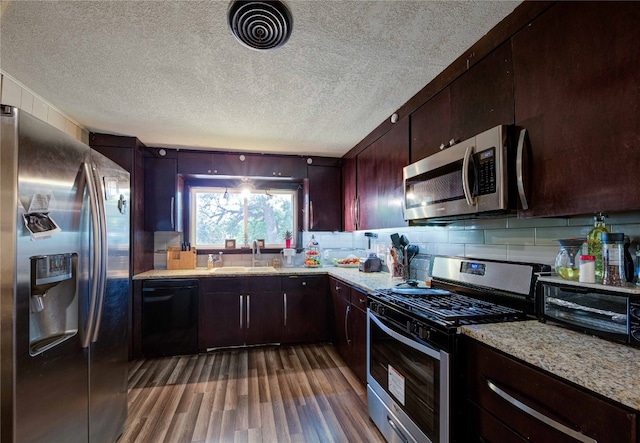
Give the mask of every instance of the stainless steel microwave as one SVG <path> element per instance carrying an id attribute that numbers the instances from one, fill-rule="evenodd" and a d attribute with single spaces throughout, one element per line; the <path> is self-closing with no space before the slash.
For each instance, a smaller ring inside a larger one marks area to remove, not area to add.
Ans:
<path id="1" fill-rule="evenodd" d="M 403 171 L 404 193 L 404 219 L 423 222 L 469 218 L 476 216 L 504 214 L 516 210 L 519 195 L 523 210 L 527 208 L 522 177 L 522 159 L 524 143 L 526 134 L 525 130 L 520 130 L 515 144 L 516 128 L 512 126 L 501 125 L 488 130 L 405 167 Z"/>

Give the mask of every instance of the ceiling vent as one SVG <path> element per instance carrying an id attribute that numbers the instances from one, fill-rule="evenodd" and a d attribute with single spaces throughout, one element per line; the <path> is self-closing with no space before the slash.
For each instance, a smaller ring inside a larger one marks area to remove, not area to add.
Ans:
<path id="1" fill-rule="evenodd" d="M 246 1 L 236 0 L 231 3 L 228 12 L 228 23 L 230 31 L 239 42 L 245 46 L 257 50 L 266 50 L 278 48 L 286 43 L 291 35 L 292 27 L 292 17 L 286 5 L 279 1 Z"/>

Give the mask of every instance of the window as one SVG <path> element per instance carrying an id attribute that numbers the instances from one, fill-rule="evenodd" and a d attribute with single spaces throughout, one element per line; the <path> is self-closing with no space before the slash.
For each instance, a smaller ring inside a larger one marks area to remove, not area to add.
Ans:
<path id="1" fill-rule="evenodd" d="M 237 247 L 251 243 L 254 239 L 264 239 L 266 248 L 284 247 L 284 235 L 286 231 L 294 232 L 297 195 L 296 190 L 272 190 L 264 191 L 223 188 L 205 187 L 192 187 L 190 191 L 190 242 L 196 247 L 202 249 L 220 249 L 225 247 L 225 240 L 235 239 Z"/>

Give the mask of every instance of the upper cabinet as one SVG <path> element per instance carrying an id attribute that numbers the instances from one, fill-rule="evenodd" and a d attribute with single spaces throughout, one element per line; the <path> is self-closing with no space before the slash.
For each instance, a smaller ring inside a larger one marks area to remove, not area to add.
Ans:
<path id="1" fill-rule="evenodd" d="M 356 175 L 356 158 L 350 158 L 348 159 L 344 159 L 342 166 L 342 204 L 343 226 L 343 231 L 352 231 L 358 229 L 357 222 L 357 212 Z"/>
<path id="2" fill-rule="evenodd" d="M 514 120 L 513 73 L 511 47 L 509 43 L 504 43 L 477 63 L 450 85 L 451 137 L 456 141 L 465 140 L 495 126 L 513 124 Z"/>
<path id="3" fill-rule="evenodd" d="M 640 52 L 637 48 L 640 40 L 640 8 L 636 2 L 559 2 L 512 37 L 515 107 L 515 123 L 527 129 L 530 142 L 529 156 L 530 187 L 527 191 L 530 208 L 523 216 L 557 216 L 589 213 L 597 211 L 610 212 L 632 210 L 640 208 L 640 92 Z"/>
<path id="4" fill-rule="evenodd" d="M 410 115 L 411 139 L 411 144 L 410 161 L 415 162 L 438 152 L 441 145 L 448 143 L 451 137 L 451 103 L 450 88 L 447 87 L 423 105 Z"/>
<path id="5" fill-rule="evenodd" d="M 185 175 L 200 175 L 244 177 L 285 178 L 299 179 L 306 177 L 307 169 L 306 157 L 298 156 L 251 154 L 182 150 L 177 153 L 178 163 L 178 173 Z"/>
<path id="6" fill-rule="evenodd" d="M 323 166 L 309 165 L 307 173 L 309 182 L 309 230 L 316 231 L 340 231 L 342 222 L 341 199 L 340 191 L 341 173 L 340 167 L 335 166 Z"/>
<path id="7" fill-rule="evenodd" d="M 406 226 L 407 222 L 403 218 L 402 206 L 403 192 L 403 167 L 408 165 L 409 159 L 409 118 L 401 120 L 389 131 L 357 155 L 356 204 L 355 208 L 357 229 L 374 229 Z"/>
<path id="8" fill-rule="evenodd" d="M 411 162 L 415 162 L 440 151 L 440 145 L 449 143 L 452 139 L 456 142 L 465 140 L 497 125 L 510 124 L 514 123 L 513 96 L 513 75 L 511 47 L 506 43 L 500 46 L 411 114 Z"/>
<path id="9" fill-rule="evenodd" d="M 175 151 L 166 150 L 166 156 L 162 157 L 153 155 L 145 158 L 144 169 L 145 181 L 144 186 L 145 218 L 145 226 L 147 231 L 182 231 L 182 207 L 183 185 L 182 177 L 177 174 L 177 157 Z M 147 151 L 152 154 L 157 150 L 152 150 Z"/>

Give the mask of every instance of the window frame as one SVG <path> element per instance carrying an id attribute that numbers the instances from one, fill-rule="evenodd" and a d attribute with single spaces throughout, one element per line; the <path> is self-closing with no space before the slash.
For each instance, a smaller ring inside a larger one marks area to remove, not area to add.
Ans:
<path id="1" fill-rule="evenodd" d="M 191 244 L 200 250 L 224 250 L 226 241 L 219 245 L 200 245 L 196 244 L 196 225 L 197 219 L 195 199 L 197 193 L 206 192 L 206 191 L 217 192 L 241 193 L 245 185 L 244 184 L 229 186 L 218 183 L 214 184 L 196 183 L 187 186 L 188 202 L 188 222 L 187 226 L 189 227 L 188 237 Z M 262 189 L 254 187 L 250 191 L 251 194 L 287 194 L 292 196 L 292 247 L 295 247 L 295 241 L 298 228 L 299 194 L 300 191 L 299 186 L 288 188 L 290 187 L 266 188 Z M 285 241 L 283 235 L 279 243 L 266 243 L 265 249 L 281 249 L 285 247 Z M 236 240 L 236 250 L 239 250 L 246 246 L 244 237 Z M 244 218 L 243 225 L 244 236 L 247 236 L 247 222 Z M 245 218 L 247 215 L 247 197 L 244 200 L 244 210 Z"/>

